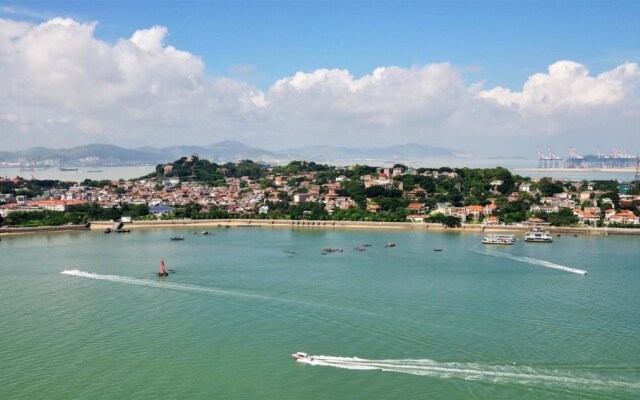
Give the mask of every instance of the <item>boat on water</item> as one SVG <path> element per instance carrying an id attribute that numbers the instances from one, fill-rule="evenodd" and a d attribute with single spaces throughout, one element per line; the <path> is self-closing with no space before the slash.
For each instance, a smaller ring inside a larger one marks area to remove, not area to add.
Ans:
<path id="1" fill-rule="evenodd" d="M 297 361 L 302 362 L 313 361 L 313 358 L 306 353 L 302 352 L 297 352 L 291 355 Z"/>
<path id="2" fill-rule="evenodd" d="M 59 170 L 62 171 L 76 171 L 79 169 L 76 167 L 60 167 Z"/>
<path id="3" fill-rule="evenodd" d="M 165 267 L 165 263 L 163 258 L 162 258 L 160 266 L 160 271 L 158 272 L 158 276 L 164 277 L 169 275 L 169 274 Z"/>
<path id="4" fill-rule="evenodd" d="M 524 239 L 525 242 L 540 243 L 553 243 L 553 238 L 549 232 L 545 231 L 540 228 L 534 228 L 526 232 Z"/>
<path id="5" fill-rule="evenodd" d="M 184 237 L 174 236 L 175 237 L 171 237 L 170 240 L 175 241 L 181 241 L 186 239 Z"/>
<path id="6" fill-rule="evenodd" d="M 515 242 L 515 235 L 509 234 L 488 234 L 482 239 L 482 243 L 487 244 L 509 245 L 513 245 Z"/>

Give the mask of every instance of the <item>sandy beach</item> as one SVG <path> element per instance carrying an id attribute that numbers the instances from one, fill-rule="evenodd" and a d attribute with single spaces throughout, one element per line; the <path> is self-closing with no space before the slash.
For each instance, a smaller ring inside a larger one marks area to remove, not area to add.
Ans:
<path id="1" fill-rule="evenodd" d="M 514 225 L 492 225 L 464 224 L 459 228 L 450 228 L 438 223 L 398 222 L 337 221 L 283 220 L 245 219 L 238 220 L 229 219 L 220 220 L 181 220 L 159 221 L 137 221 L 125 224 L 125 227 L 132 230 L 137 229 L 165 227 L 184 227 L 188 226 L 200 229 L 219 227 L 250 228 L 297 228 L 320 229 L 360 229 L 417 230 L 439 232 L 461 232 L 478 233 L 501 232 L 524 233 L 530 228 L 526 226 Z M 548 227 L 544 228 L 554 234 L 578 234 L 602 236 L 615 235 L 640 235 L 640 229 L 627 228 L 565 227 Z M 113 222 L 106 221 L 92 222 L 91 230 L 102 230 L 113 226 Z"/>
<path id="2" fill-rule="evenodd" d="M 150 221 L 136 221 L 124 224 L 124 227 L 131 230 L 154 228 L 191 227 L 201 230 L 223 227 L 236 228 L 267 228 L 342 229 L 354 229 L 369 230 L 374 229 L 397 230 L 413 230 L 439 232 L 457 232 L 480 233 L 502 232 L 513 233 L 525 233 L 530 227 L 519 225 L 492 225 L 464 224 L 459 228 L 449 228 L 437 223 L 403 222 L 336 221 L 288 220 L 238 219 L 216 219 L 214 220 L 172 220 Z M 0 228 L 0 236 L 23 234 L 89 230 L 94 231 L 114 227 L 114 221 L 93 221 L 89 229 L 81 225 L 25 228 Z M 640 235 L 640 229 L 627 228 L 591 227 L 544 227 L 553 234 L 576 234 L 600 236 L 619 235 Z"/>

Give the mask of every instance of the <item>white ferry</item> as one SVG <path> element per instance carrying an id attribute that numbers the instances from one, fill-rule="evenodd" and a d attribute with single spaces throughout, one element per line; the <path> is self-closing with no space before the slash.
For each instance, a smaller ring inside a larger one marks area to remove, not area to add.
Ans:
<path id="1" fill-rule="evenodd" d="M 525 242 L 546 243 L 552 243 L 553 239 L 549 232 L 543 230 L 539 228 L 534 228 L 528 231 L 527 231 L 524 238 Z"/>
<path id="2" fill-rule="evenodd" d="M 511 245 L 515 244 L 515 235 L 505 234 L 487 234 L 483 239 L 481 243 L 488 244 Z"/>

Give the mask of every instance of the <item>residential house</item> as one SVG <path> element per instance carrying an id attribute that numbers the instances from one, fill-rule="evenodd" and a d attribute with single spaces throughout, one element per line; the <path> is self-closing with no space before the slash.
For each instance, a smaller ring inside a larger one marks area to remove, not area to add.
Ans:
<path id="1" fill-rule="evenodd" d="M 640 218 L 633 213 L 632 211 L 628 210 L 621 210 L 616 213 L 608 217 L 608 223 L 628 224 L 632 225 L 636 225 L 640 224 Z"/>

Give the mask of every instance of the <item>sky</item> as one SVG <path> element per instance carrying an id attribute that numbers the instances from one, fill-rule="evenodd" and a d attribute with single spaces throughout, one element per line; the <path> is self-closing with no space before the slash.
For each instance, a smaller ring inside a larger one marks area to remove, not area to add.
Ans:
<path id="1" fill-rule="evenodd" d="M 58 1 L 0 0 L 0 151 L 41 146 L 59 148 L 95 143 L 112 144 L 128 148 L 147 146 L 206 145 L 226 140 L 237 140 L 251 146 L 277 150 L 312 145 L 371 147 L 415 143 L 449 148 L 471 156 L 537 157 L 537 149 L 567 157 L 569 146 L 581 154 L 640 152 L 640 1 L 216 1 L 130 0 Z"/>

